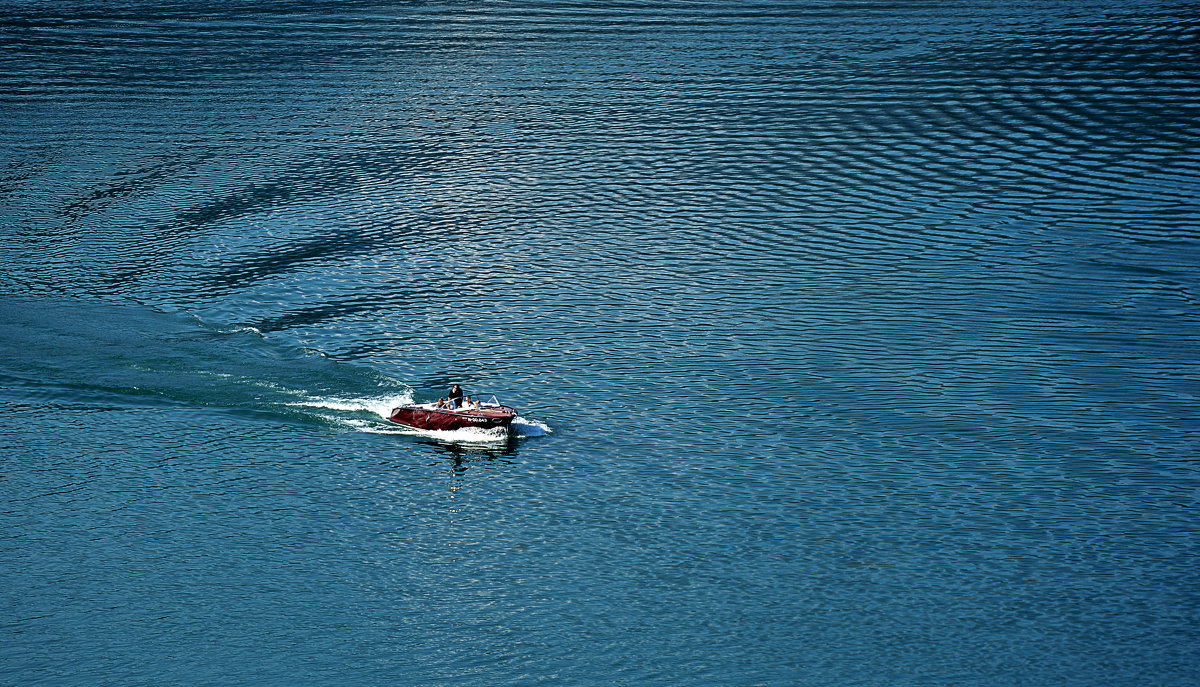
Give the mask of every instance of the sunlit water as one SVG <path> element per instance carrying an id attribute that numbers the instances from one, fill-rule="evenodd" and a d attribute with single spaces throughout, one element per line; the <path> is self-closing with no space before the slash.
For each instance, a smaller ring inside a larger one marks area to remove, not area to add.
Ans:
<path id="1" fill-rule="evenodd" d="M 0 682 L 13 685 L 396 684 L 1017 685 L 1193 685 L 1200 632 L 1197 518 L 1200 123 L 1198 14 L 1189 2 L 877 3 L 266 3 L 0 3 L 0 598 Z M 436 399 L 453 383 L 496 395 L 520 411 L 511 434 L 418 432 L 386 421 L 395 404 Z"/>

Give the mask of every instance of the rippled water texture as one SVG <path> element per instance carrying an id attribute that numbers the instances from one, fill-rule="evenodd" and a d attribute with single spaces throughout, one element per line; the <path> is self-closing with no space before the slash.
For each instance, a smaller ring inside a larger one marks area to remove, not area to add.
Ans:
<path id="1" fill-rule="evenodd" d="M 1174 685 L 1195 685 L 1200 603 L 1196 561 L 1200 172 L 1200 27 L 1194 2 L 895 3 L 869 2 L 363 3 L 0 2 L 0 683 L 17 685 L 196 684 Z M 521 417 L 511 437 L 409 432 L 385 420 L 393 404 L 437 399 L 453 381 L 516 405 Z"/>

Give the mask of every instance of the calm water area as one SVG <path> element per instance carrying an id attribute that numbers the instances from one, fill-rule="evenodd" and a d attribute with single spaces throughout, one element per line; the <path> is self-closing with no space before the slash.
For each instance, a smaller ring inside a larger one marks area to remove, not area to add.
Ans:
<path id="1" fill-rule="evenodd" d="M 1180 0 L 602 2 L 0 1 L 0 685 L 339 685 L 1200 686 L 1200 5 Z M 412 431 L 385 419 L 395 404 L 438 399 L 455 381 L 518 407 L 512 434 Z"/>

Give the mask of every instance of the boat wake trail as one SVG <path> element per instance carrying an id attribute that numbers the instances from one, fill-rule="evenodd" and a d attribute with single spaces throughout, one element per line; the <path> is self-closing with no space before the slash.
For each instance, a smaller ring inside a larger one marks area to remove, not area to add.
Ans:
<path id="1" fill-rule="evenodd" d="M 45 408 L 47 413 L 70 406 L 75 412 L 97 409 L 141 411 L 149 407 L 187 411 L 193 418 L 230 416 L 331 427 L 337 430 L 408 435 L 412 430 L 387 420 L 393 407 L 414 403 L 413 388 L 370 367 L 332 359 L 320 352 L 275 344 L 251 327 L 210 325 L 191 315 L 164 313 L 140 307 L 41 299 L 24 301 L 12 299 L 0 303 L 0 402 Z M 520 419 L 513 423 L 515 437 L 540 436 L 550 431 L 544 423 Z M 495 436 L 465 429 L 448 438 L 457 441 L 495 441 Z"/>

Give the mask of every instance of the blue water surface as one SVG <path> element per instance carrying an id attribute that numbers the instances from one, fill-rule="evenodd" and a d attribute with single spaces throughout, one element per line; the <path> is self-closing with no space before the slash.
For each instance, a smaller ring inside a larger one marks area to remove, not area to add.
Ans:
<path id="1" fill-rule="evenodd" d="M 1170 0 L 989 2 L 265 2 L 0 2 L 0 685 L 1199 685 L 1200 344 L 1200 43 L 1194 3 Z M 510 435 L 414 432 L 385 419 L 394 404 L 438 399 L 453 382 L 514 404 L 521 414 Z"/>

